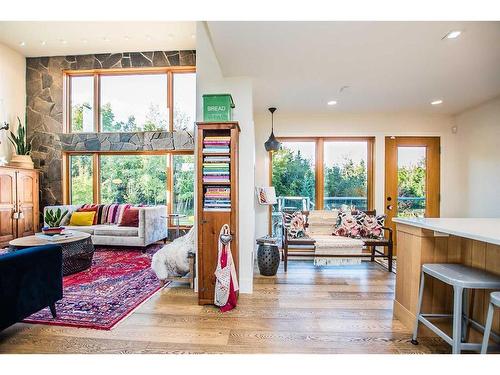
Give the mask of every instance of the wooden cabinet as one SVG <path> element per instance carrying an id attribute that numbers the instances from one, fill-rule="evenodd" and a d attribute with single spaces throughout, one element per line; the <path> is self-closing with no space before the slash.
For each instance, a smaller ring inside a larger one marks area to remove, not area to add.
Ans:
<path id="1" fill-rule="evenodd" d="M 226 122 L 222 123 L 197 123 L 197 204 L 198 238 L 197 264 L 198 268 L 198 299 L 200 305 L 214 304 L 215 271 L 217 265 L 218 247 L 218 240 L 221 227 L 225 224 L 229 224 L 233 239 L 231 243 L 231 250 L 237 272 L 239 268 L 238 225 L 238 146 L 240 129 L 237 122 Z M 218 158 L 229 165 L 229 174 L 227 180 L 215 181 L 205 181 L 203 170 L 207 157 L 214 159 Z M 211 206 L 205 201 L 208 189 L 218 189 L 229 193 L 230 207 L 227 207 L 227 199 L 224 208 L 207 208 Z M 229 152 L 217 152 L 203 153 L 205 137 L 222 137 L 229 140 Z"/>
<path id="2" fill-rule="evenodd" d="M 0 167 L 0 247 L 8 246 L 8 242 L 16 238 L 31 235 L 39 230 L 39 175 L 38 171 L 31 169 L 25 169 L 6 167 Z"/>

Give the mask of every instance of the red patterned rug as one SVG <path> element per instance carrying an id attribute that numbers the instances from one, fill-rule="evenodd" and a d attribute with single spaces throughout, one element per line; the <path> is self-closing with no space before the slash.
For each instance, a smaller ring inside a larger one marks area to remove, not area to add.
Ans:
<path id="1" fill-rule="evenodd" d="M 156 244 L 148 247 L 145 253 L 136 249 L 130 250 L 122 248 L 102 248 L 96 247 L 92 267 L 88 270 L 64 277 L 63 286 L 63 299 L 56 303 L 57 319 L 53 319 L 49 309 L 44 309 L 30 316 L 23 322 L 108 330 L 112 329 L 116 324 L 125 318 L 135 309 L 160 289 L 160 284 L 156 276 L 150 267 L 152 255 L 162 247 Z"/>

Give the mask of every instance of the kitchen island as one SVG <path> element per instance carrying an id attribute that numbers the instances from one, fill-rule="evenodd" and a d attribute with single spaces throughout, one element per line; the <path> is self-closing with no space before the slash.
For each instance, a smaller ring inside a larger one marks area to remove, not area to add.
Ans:
<path id="1" fill-rule="evenodd" d="M 396 224 L 397 240 L 397 264 L 396 287 L 393 313 L 395 318 L 399 320 L 410 329 L 414 327 L 420 281 L 421 265 L 425 263 L 459 263 L 486 270 L 500 275 L 500 218 L 393 218 Z M 453 293 L 451 287 L 437 280 L 432 280 L 426 284 L 422 308 L 425 313 L 447 313 L 452 311 Z M 476 291 L 471 297 L 471 307 L 468 314 L 475 320 L 484 324 L 488 306 L 490 291 Z M 492 329 L 498 332 L 500 328 L 500 319 L 497 313 Z M 429 330 L 421 326 L 421 334 L 430 336 L 435 335 Z M 474 333 L 471 338 L 477 338 Z"/>

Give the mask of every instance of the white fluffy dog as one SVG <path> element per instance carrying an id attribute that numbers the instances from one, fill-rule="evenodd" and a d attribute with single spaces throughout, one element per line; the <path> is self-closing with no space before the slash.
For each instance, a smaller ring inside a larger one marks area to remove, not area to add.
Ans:
<path id="1" fill-rule="evenodd" d="M 174 241 L 164 246 L 153 255 L 151 267 L 162 283 L 169 277 L 185 276 L 189 271 L 189 265 L 188 254 L 195 254 L 195 230 L 193 226 L 187 234 L 174 240 Z"/>

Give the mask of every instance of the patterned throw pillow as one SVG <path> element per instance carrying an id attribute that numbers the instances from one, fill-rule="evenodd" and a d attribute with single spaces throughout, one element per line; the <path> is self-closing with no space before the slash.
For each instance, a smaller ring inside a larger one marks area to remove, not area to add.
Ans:
<path id="1" fill-rule="evenodd" d="M 301 211 L 297 211 L 293 213 L 289 213 L 283 212 L 283 225 L 287 230 L 290 238 L 300 238 L 305 236 L 305 217 Z"/>
<path id="2" fill-rule="evenodd" d="M 366 214 L 362 212 L 354 215 L 351 211 L 340 211 L 338 215 L 337 222 L 332 235 L 338 236 L 351 237 L 359 237 L 361 233 L 362 225 L 364 218 Z"/>
<path id="3" fill-rule="evenodd" d="M 379 215 L 375 216 L 371 215 L 365 215 L 365 216 L 362 222 L 361 231 L 360 235 L 363 237 L 368 238 L 378 239 L 383 237 L 383 228 L 385 221 L 386 215 Z"/>

